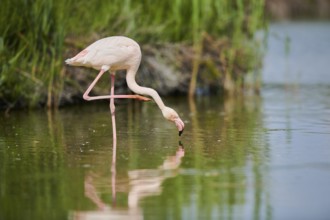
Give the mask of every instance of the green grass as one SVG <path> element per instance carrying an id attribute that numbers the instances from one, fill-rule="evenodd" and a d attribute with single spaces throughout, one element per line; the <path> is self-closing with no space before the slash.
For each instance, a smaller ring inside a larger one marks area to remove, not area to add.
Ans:
<path id="1" fill-rule="evenodd" d="M 202 39 L 203 33 L 207 33 L 218 38 L 226 37 L 231 40 L 232 51 L 226 52 L 229 62 L 234 62 L 235 49 L 246 47 L 244 44 L 248 41 L 252 41 L 253 34 L 263 25 L 263 16 L 264 0 L 177 0 L 170 1 L 166 0 L 159 1 L 147 0 L 116 0 L 108 1 L 104 0 L 84 1 L 62 0 L 37 0 L 33 1 L 23 0 L 2 0 L 0 10 L 0 105 L 20 105 L 33 107 L 47 103 L 47 107 L 56 106 L 65 82 L 64 73 L 63 57 L 67 47 L 65 40 L 71 43 L 70 47 L 82 48 L 92 39 L 115 35 L 125 35 L 133 38 L 142 43 L 183 42 L 193 45 L 199 45 Z"/>

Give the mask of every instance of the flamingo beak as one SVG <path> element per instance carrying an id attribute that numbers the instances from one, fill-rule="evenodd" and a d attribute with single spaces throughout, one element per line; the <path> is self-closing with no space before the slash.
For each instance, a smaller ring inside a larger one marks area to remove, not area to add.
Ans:
<path id="1" fill-rule="evenodd" d="M 181 133 L 182 135 L 184 129 L 184 125 L 183 121 L 179 118 L 178 118 L 174 120 L 175 124 L 178 129 L 179 133 L 179 136 L 181 136 Z"/>

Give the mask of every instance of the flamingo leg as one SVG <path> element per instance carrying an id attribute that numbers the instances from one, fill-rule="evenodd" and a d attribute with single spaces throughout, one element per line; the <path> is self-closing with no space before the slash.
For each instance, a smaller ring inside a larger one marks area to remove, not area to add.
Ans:
<path id="1" fill-rule="evenodd" d="M 110 108 L 112 120 L 113 139 L 113 147 L 116 147 L 116 142 L 117 144 L 116 137 L 116 128 L 115 113 L 114 96 L 115 98 L 114 92 L 115 76 L 115 74 L 113 73 L 111 73 L 111 89 L 110 94 L 111 98 L 110 99 Z"/>
<path id="2" fill-rule="evenodd" d="M 114 94 L 98 96 L 92 96 L 94 97 L 89 96 L 89 94 L 92 89 L 104 73 L 105 71 L 107 71 L 102 68 L 99 73 L 91 84 L 85 92 L 83 96 L 84 99 L 88 101 L 95 100 L 105 99 L 118 98 L 129 98 L 136 99 L 142 101 L 149 101 L 152 99 L 139 95 L 114 95 Z M 111 75 L 113 75 L 112 73 Z M 114 78 L 113 79 L 114 81 Z"/>
<path id="3" fill-rule="evenodd" d="M 111 114 L 114 114 L 115 112 L 114 97 L 115 96 L 114 93 L 115 75 L 114 73 L 110 73 L 111 77 L 111 83 L 110 98 L 110 106 Z"/>
<path id="4" fill-rule="evenodd" d="M 110 108 L 112 119 L 113 139 L 113 150 L 111 171 L 112 175 L 111 181 L 112 187 L 112 204 L 115 208 L 116 204 L 116 149 L 117 145 L 116 132 L 115 112 L 114 97 L 115 97 L 114 93 L 115 77 L 115 73 L 110 73 L 111 79 L 111 85 L 110 96 L 112 96 L 112 98 L 110 100 Z"/>

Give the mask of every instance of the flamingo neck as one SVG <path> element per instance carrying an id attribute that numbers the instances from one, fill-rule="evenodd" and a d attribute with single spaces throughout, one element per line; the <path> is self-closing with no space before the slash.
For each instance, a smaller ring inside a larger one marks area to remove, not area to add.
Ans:
<path id="1" fill-rule="evenodd" d="M 162 110 L 166 107 L 158 93 L 153 89 L 152 88 L 144 87 L 138 85 L 135 80 L 136 70 L 132 70 L 130 68 L 127 72 L 126 79 L 128 87 L 134 92 L 138 94 L 151 96 L 154 100 L 160 109 Z"/>

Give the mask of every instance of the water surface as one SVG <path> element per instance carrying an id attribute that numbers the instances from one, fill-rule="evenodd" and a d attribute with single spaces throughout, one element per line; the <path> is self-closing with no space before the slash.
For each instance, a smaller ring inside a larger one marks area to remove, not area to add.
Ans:
<path id="1" fill-rule="evenodd" d="M 286 45 L 277 38 L 270 37 L 269 51 L 265 58 L 264 74 L 266 83 L 262 89 L 261 96 L 240 96 L 224 99 L 217 97 L 200 97 L 190 101 L 185 98 L 166 98 L 165 103 L 177 110 L 186 124 L 184 135 L 179 139 L 175 126 L 164 120 L 155 103 L 117 102 L 116 117 L 118 138 L 115 166 L 113 162 L 112 129 L 108 103 L 99 101 L 76 107 L 68 107 L 52 112 L 42 111 L 14 111 L 0 116 L 0 219 L 197 219 L 327 219 L 330 215 L 329 205 L 330 201 L 330 85 L 327 72 L 318 65 L 314 68 L 302 59 L 296 49 L 296 38 L 301 38 L 301 22 L 271 25 L 271 32 L 290 37 L 290 52 L 285 50 Z M 317 44 L 306 52 L 308 56 L 319 62 L 330 55 L 329 50 L 318 51 L 318 44 L 324 45 L 324 29 L 320 28 L 321 34 L 315 36 Z M 298 67 L 306 72 L 297 80 L 287 81 L 284 77 L 295 79 L 295 72 L 290 70 Z M 315 29 L 315 24 L 305 23 L 303 27 L 307 32 Z M 280 64 L 286 55 L 289 69 Z M 275 69 L 281 76 L 273 76 Z M 305 46 L 310 41 L 302 41 Z M 317 22 L 316 26 L 326 25 Z M 305 78 L 305 74 L 313 75 Z M 293 74 L 291 78 L 286 73 Z"/>

